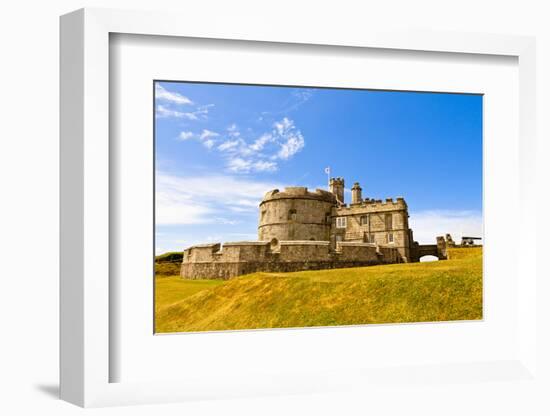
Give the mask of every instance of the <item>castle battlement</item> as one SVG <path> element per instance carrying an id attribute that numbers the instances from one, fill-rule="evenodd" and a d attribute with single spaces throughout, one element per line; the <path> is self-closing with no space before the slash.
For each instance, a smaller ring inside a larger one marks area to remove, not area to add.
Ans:
<path id="1" fill-rule="evenodd" d="M 383 200 L 367 199 L 362 200 L 360 203 L 352 204 L 345 204 L 340 206 L 337 211 L 343 215 L 350 214 L 357 212 L 362 212 L 361 209 L 365 209 L 369 211 L 384 211 L 402 209 L 407 209 L 407 204 L 403 198 L 399 197 L 395 201 L 391 198 L 386 198 L 385 203 Z"/>
<path id="2" fill-rule="evenodd" d="M 399 261 L 399 253 L 395 247 L 380 247 L 375 244 L 363 243 L 341 242 L 337 245 L 337 250 L 333 251 L 328 241 L 279 241 L 274 244 L 270 242 L 247 242 L 225 243 L 223 246 L 219 243 L 196 245 L 185 250 L 181 271 L 181 276 L 188 279 L 211 278 L 227 279 L 238 275 L 261 271 L 284 272 L 302 270 L 314 270 L 334 268 L 364 266 L 377 264 L 394 263 Z"/>
<path id="3" fill-rule="evenodd" d="M 320 241 L 298 240 L 293 240 L 291 241 L 281 241 L 277 243 L 281 246 L 321 246 L 321 247 L 325 246 L 329 247 L 331 242 L 327 241 Z"/>
<path id="4" fill-rule="evenodd" d="M 306 187 L 287 187 L 282 191 L 275 189 L 270 191 L 265 194 L 263 199 L 260 204 L 261 205 L 268 201 L 286 199 L 310 199 L 324 201 L 331 203 L 335 203 L 335 196 L 331 192 L 321 189 L 317 189 L 312 192 Z"/>

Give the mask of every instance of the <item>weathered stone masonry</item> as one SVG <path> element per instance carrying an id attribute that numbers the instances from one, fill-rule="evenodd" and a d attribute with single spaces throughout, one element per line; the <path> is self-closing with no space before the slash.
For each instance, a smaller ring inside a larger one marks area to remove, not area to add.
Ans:
<path id="1" fill-rule="evenodd" d="M 236 276 L 260 271 L 271 272 L 282 272 L 350 267 L 417 261 L 423 255 L 434 255 L 441 259 L 446 258 L 444 238 L 438 239 L 435 245 L 422 246 L 413 241 L 413 234 L 408 225 L 408 209 L 404 198 L 380 200 L 362 198 L 362 190 L 357 182 L 352 189 L 352 204 L 344 204 L 344 179 L 332 178 L 328 191 L 318 189 L 313 192 L 304 187 L 288 187 L 284 191 L 274 190 L 267 193 L 259 205 L 260 213 L 258 232 L 259 241 L 208 244 L 191 247 L 185 250 L 181 270 L 181 277 L 189 279 L 211 278 L 226 279 Z"/>
<path id="2" fill-rule="evenodd" d="M 181 276 L 190 279 L 210 278 L 227 279 L 236 276 L 260 271 L 271 272 L 285 272 L 301 270 L 314 270 L 349 267 L 354 267 L 398 262 L 398 253 L 396 249 L 389 247 L 378 247 L 374 244 L 347 242 L 339 242 L 335 251 L 330 249 L 329 242 L 319 241 L 281 241 L 275 246 L 268 242 L 248 242 L 226 243 L 221 250 L 221 244 L 213 244 L 196 246 L 186 250 L 181 270 Z"/>

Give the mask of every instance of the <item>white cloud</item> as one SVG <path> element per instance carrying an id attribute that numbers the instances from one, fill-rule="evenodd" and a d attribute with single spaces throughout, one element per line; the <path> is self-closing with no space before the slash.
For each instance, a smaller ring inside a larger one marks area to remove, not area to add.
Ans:
<path id="1" fill-rule="evenodd" d="M 203 144 L 206 148 L 211 149 L 215 144 L 215 140 L 209 139 L 203 141 Z"/>
<path id="2" fill-rule="evenodd" d="M 215 149 L 220 152 L 225 160 L 226 168 L 229 172 L 239 173 L 262 172 L 273 172 L 278 170 L 277 160 L 288 160 L 305 147 L 305 141 L 303 135 L 296 127 L 293 120 L 286 117 L 272 124 L 272 130 L 264 133 L 251 142 L 247 142 L 240 134 L 238 127 L 234 122 L 225 129 L 224 137 L 216 131 L 204 129 L 198 134 L 188 131 L 182 131 L 179 135 L 179 139 L 183 141 L 191 139 L 197 139 L 208 149 Z"/>
<path id="3" fill-rule="evenodd" d="M 225 218 L 221 217 L 217 217 L 216 219 L 215 217 L 215 221 L 221 224 L 232 225 L 238 224 L 241 221 L 236 220 L 232 220 Z"/>
<path id="4" fill-rule="evenodd" d="M 274 132 L 276 135 L 276 140 L 280 147 L 276 155 L 272 156 L 272 159 L 278 159 L 287 160 L 303 149 L 305 142 L 304 138 L 301 132 L 295 128 L 294 122 L 286 117 L 285 117 L 280 121 L 274 123 Z"/>
<path id="5" fill-rule="evenodd" d="M 273 172 L 277 170 L 277 163 L 263 160 L 253 161 L 249 159 L 243 159 L 239 157 L 235 157 L 228 160 L 227 167 L 229 171 L 237 173 L 249 173 L 253 171 L 260 172 Z"/>
<path id="6" fill-rule="evenodd" d="M 179 140 L 184 141 L 191 139 L 196 139 L 200 141 L 205 147 L 209 149 L 213 148 L 216 143 L 215 138 L 219 136 L 219 134 L 213 131 L 205 129 L 199 134 L 196 134 L 190 131 L 184 131 L 180 132 L 179 137 L 178 135 Z"/>
<path id="7" fill-rule="evenodd" d="M 155 87 L 155 98 L 158 100 L 165 101 L 176 104 L 181 105 L 190 105 L 194 103 L 188 98 L 184 96 L 179 93 L 170 91 L 165 88 L 161 85 L 157 83 Z"/>
<path id="8" fill-rule="evenodd" d="M 220 136 L 219 135 L 219 134 L 213 131 L 212 131 L 205 129 L 204 129 L 201 134 L 200 136 L 200 140 L 205 140 L 211 138 Z"/>
<path id="9" fill-rule="evenodd" d="M 281 121 L 277 122 L 274 123 L 274 127 L 279 135 L 282 135 L 294 127 L 294 122 L 286 117 L 284 117 Z"/>
<path id="10" fill-rule="evenodd" d="M 305 89 L 301 88 L 293 90 L 290 96 L 286 102 L 282 106 L 281 110 L 271 111 L 266 111 L 262 112 L 262 115 L 273 116 L 287 114 L 291 112 L 296 110 L 312 98 L 314 94 L 314 89 Z M 264 117 L 260 117 L 260 121 L 264 119 Z"/>
<path id="11" fill-rule="evenodd" d="M 428 211 L 410 212 L 409 224 L 413 231 L 413 236 L 415 240 L 422 244 L 435 244 L 437 236 L 443 236 L 448 232 L 458 244 L 462 236 L 467 236 L 482 237 L 483 223 L 481 213 L 474 211 L 431 210 L 433 211 Z"/>
<path id="12" fill-rule="evenodd" d="M 191 120 L 198 120 L 199 118 L 197 112 L 183 112 L 176 110 L 170 109 L 164 106 L 159 104 L 156 109 L 156 118 L 181 118 Z"/>
<path id="13" fill-rule="evenodd" d="M 300 151 L 305 145 L 305 141 L 301 133 L 298 130 L 298 132 L 290 134 L 286 136 L 286 141 L 281 144 L 281 148 L 277 154 L 277 157 L 284 160 L 287 160 Z"/>
<path id="14" fill-rule="evenodd" d="M 216 143 L 216 141 L 214 138 L 218 137 L 219 135 L 218 133 L 205 129 L 204 129 L 201 134 L 200 133 L 199 139 L 206 148 L 211 149 L 213 148 Z"/>
<path id="15" fill-rule="evenodd" d="M 157 188 L 155 194 L 156 213 L 155 216 L 156 224 L 194 224 L 206 222 L 206 218 L 213 213 L 212 209 L 207 205 L 198 201 L 192 201 L 188 194 L 178 192 L 167 184 L 163 184 L 161 178 L 161 182 Z"/>
<path id="16" fill-rule="evenodd" d="M 253 163 L 249 160 L 246 160 L 239 157 L 235 157 L 228 160 L 227 167 L 229 171 L 234 172 L 238 172 L 247 173 L 251 171 Z"/>
<path id="17" fill-rule="evenodd" d="M 160 104 L 156 105 L 156 110 L 155 114 L 156 118 L 176 118 L 185 119 L 193 121 L 200 120 L 205 120 L 208 118 L 209 108 L 213 107 L 213 104 L 205 105 L 197 107 L 195 110 L 186 112 L 179 111 Z"/>
<path id="18" fill-rule="evenodd" d="M 224 142 L 218 146 L 218 150 L 223 151 L 231 151 L 235 149 L 236 149 L 237 146 L 242 145 L 243 141 L 241 140 L 232 140 Z"/>
<path id="19" fill-rule="evenodd" d="M 226 217 L 229 212 L 252 215 L 257 215 L 258 206 L 267 191 L 277 188 L 282 189 L 282 185 L 265 181 L 256 181 L 235 176 L 217 176 L 183 177 L 157 172 L 156 179 L 156 224 L 161 225 L 190 224 L 220 224 L 220 218 L 232 221 L 236 219 Z"/>
<path id="20" fill-rule="evenodd" d="M 264 134 L 257 139 L 256 139 L 252 145 L 250 145 L 250 149 L 257 152 L 262 150 L 266 144 L 272 141 L 273 141 L 273 136 L 269 133 L 264 133 Z"/>
<path id="21" fill-rule="evenodd" d="M 296 98 L 302 102 L 305 102 L 309 100 L 313 95 L 313 90 L 307 89 L 299 89 L 301 90 L 296 90 L 292 92 L 292 96 Z"/>
<path id="22" fill-rule="evenodd" d="M 179 138 L 184 141 L 189 139 L 193 138 L 194 134 L 192 132 L 188 131 L 183 131 L 179 134 Z"/>
<path id="23" fill-rule="evenodd" d="M 240 132 L 237 125 L 234 123 L 227 127 L 227 129 L 228 135 L 235 138 L 240 136 Z"/>
<path id="24" fill-rule="evenodd" d="M 253 164 L 254 170 L 262 172 L 273 172 L 277 170 L 277 164 L 274 162 L 262 161 L 258 161 Z"/>
<path id="25" fill-rule="evenodd" d="M 277 160 L 288 160 L 305 147 L 305 141 L 303 135 L 296 127 L 293 120 L 285 117 L 279 121 L 273 123 L 271 131 L 265 132 L 255 139 L 252 143 L 248 143 L 240 137 L 236 139 L 227 140 L 217 147 L 219 151 L 225 153 L 227 158 L 226 167 L 230 172 L 240 173 L 261 172 L 275 172 L 278 168 Z M 228 133 L 237 131 L 237 126 L 233 124 L 227 128 Z"/>

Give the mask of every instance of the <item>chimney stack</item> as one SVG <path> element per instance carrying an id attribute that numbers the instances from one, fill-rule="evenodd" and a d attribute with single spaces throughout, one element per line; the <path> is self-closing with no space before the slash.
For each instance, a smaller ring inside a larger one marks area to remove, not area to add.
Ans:
<path id="1" fill-rule="evenodd" d="M 354 204 L 360 204 L 362 201 L 362 189 L 359 184 L 358 182 L 355 182 L 351 190 L 352 194 L 352 199 L 351 203 Z"/>

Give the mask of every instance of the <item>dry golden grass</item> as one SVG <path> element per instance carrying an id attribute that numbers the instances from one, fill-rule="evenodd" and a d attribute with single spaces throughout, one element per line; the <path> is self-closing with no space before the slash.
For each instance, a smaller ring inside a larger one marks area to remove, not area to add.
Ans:
<path id="1" fill-rule="evenodd" d="M 222 282 L 213 280 L 193 281 L 176 278 L 156 278 L 156 332 L 175 332 L 344 325 L 386 323 L 464 320 L 482 319 L 482 248 L 451 249 L 451 260 L 426 263 L 401 264 L 356 268 L 284 273 L 257 273 Z"/>
<path id="2" fill-rule="evenodd" d="M 155 265 L 155 276 L 163 276 L 167 277 L 168 276 L 172 277 L 175 276 L 179 276 L 181 266 L 181 262 L 164 262 L 160 263 L 156 262 Z"/>
<path id="3" fill-rule="evenodd" d="M 155 280 L 155 313 L 156 317 L 160 311 L 193 295 L 198 292 L 212 288 L 224 283 L 222 280 L 185 280 L 177 276 L 165 277 L 161 276 L 157 276 Z"/>

